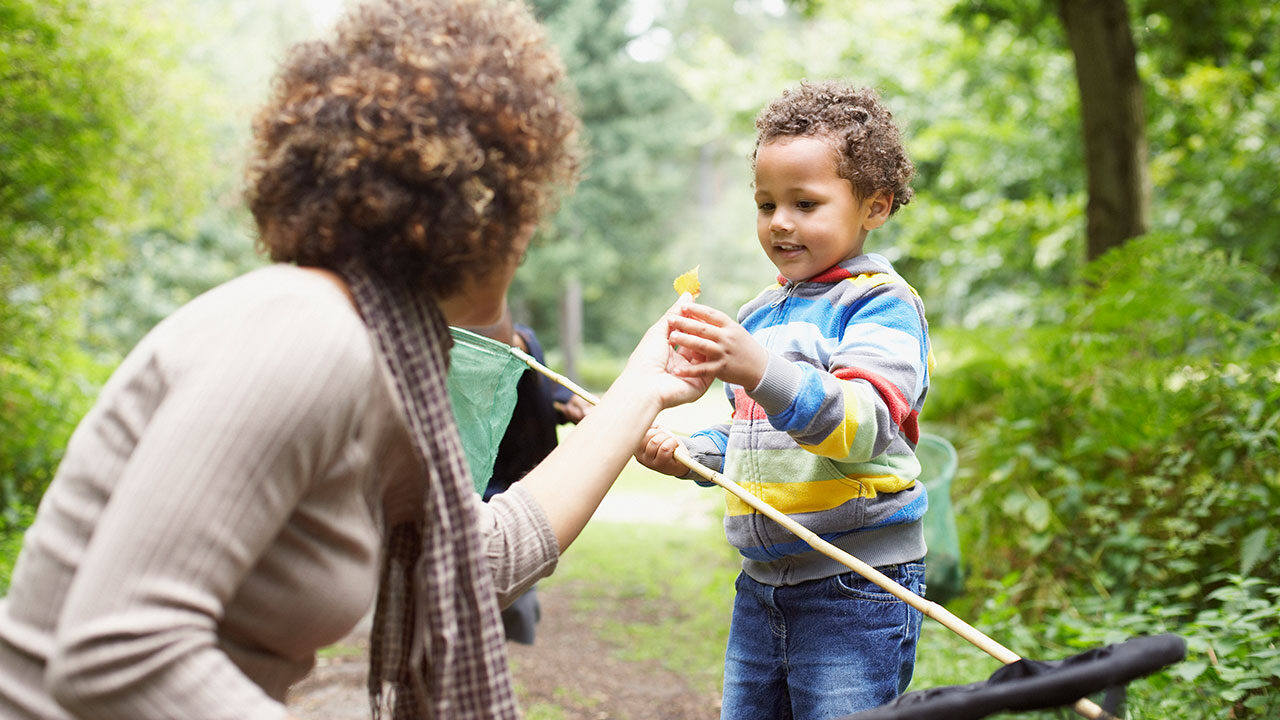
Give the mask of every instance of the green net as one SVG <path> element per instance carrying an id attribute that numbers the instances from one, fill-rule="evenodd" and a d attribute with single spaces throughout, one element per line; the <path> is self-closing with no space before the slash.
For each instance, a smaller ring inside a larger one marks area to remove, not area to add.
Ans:
<path id="1" fill-rule="evenodd" d="M 447 382 L 451 402 L 476 491 L 482 493 L 491 476 L 499 444 L 505 432 L 517 399 L 517 381 L 527 366 L 510 352 L 510 347 L 505 344 L 459 328 L 451 327 L 454 344 L 450 354 L 450 365 Z"/>
<path id="2" fill-rule="evenodd" d="M 916 452 L 922 467 L 920 478 L 928 493 L 929 504 L 923 522 L 927 550 L 926 559 L 926 582 L 929 598 L 941 603 L 960 595 L 963 589 L 964 577 L 958 534 L 951 498 L 951 486 L 957 467 L 958 461 L 955 449 L 945 438 L 928 433 L 921 433 Z"/>

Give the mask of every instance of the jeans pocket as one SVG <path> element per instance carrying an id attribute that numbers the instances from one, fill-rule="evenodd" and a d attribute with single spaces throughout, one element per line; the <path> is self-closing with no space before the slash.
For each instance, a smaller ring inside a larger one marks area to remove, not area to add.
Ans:
<path id="1" fill-rule="evenodd" d="M 913 562 L 911 563 L 904 563 L 898 566 L 901 570 L 901 577 L 897 579 L 900 584 L 919 595 L 924 596 L 926 590 L 925 579 L 926 575 L 924 562 Z"/>
<path id="2" fill-rule="evenodd" d="M 832 576 L 829 581 L 835 592 L 845 597 L 869 602 L 884 603 L 902 602 L 898 598 L 872 582 L 853 572 Z"/>
<path id="3" fill-rule="evenodd" d="M 900 599 L 878 585 L 853 571 L 830 577 L 831 583 L 837 592 L 847 597 L 876 602 L 902 602 Z M 924 565 L 920 563 L 905 563 L 875 568 L 894 582 L 916 594 L 923 596 L 924 590 Z"/>

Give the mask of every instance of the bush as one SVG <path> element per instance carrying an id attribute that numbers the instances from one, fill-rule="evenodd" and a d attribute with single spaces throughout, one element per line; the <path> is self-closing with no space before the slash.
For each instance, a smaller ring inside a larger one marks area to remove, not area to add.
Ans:
<path id="1" fill-rule="evenodd" d="M 978 623 L 1021 655 L 1043 659 L 1055 659 L 1138 636 L 1174 632 L 1187 642 L 1187 659 L 1129 685 L 1126 717 L 1136 720 L 1235 718 L 1274 718 L 1280 710 L 1280 626 L 1273 621 L 1280 613 L 1280 589 L 1261 580 L 1230 573 L 1209 579 L 1218 589 L 1191 603 L 1164 589 L 1143 590 L 1125 602 L 1093 596 L 1080 597 L 1073 605 L 1033 626 L 1024 623 L 1009 600 L 1023 593 L 1026 577 L 1015 574 L 998 581 L 989 581 L 980 591 L 985 599 Z"/>
<path id="2" fill-rule="evenodd" d="M 974 569 L 994 579 L 1014 571 L 1028 580 L 1022 607 L 1058 607 L 1063 597 L 1093 594 L 1126 598 L 1150 588 L 1169 588 L 1189 602 L 1214 590 L 1203 578 L 1231 571 L 1280 581 L 1272 508 L 1280 497 L 1280 377 L 1280 311 L 1274 303 L 1278 289 L 1265 275 L 1218 252 L 1166 235 L 1132 241 L 1092 266 L 1086 283 L 1061 308 L 1061 325 L 1014 332 L 1000 343 L 974 339 L 1005 357 L 988 366 L 992 350 L 970 352 L 971 360 L 935 383 L 945 396 L 948 387 L 983 395 L 944 400 L 950 422 L 971 432 L 963 462 L 972 484 L 956 483 L 962 532 L 969 546 L 981 548 L 988 566 Z"/>

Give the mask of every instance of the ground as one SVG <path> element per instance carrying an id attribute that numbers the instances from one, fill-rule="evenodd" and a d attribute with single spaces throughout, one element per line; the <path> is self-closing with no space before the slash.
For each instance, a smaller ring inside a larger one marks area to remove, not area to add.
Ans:
<path id="1" fill-rule="evenodd" d="M 559 586 L 539 593 L 543 612 L 536 643 L 532 646 L 510 645 L 514 672 L 523 705 L 528 707 L 535 703 L 555 704 L 566 711 L 564 717 L 570 720 L 711 720 L 719 717 L 719 695 L 693 691 L 681 675 L 661 667 L 655 662 L 632 662 L 619 659 L 597 634 L 595 628 L 601 620 L 575 613 L 571 587 Z M 627 605 L 610 608 L 611 620 L 627 620 Z"/>
<path id="2" fill-rule="evenodd" d="M 651 662 L 633 662 L 619 659 L 594 630 L 603 620 L 574 612 L 574 588 L 562 586 L 538 590 L 543 612 L 535 645 L 508 644 L 520 702 L 530 719 L 537 716 L 529 709 L 552 704 L 563 712 L 548 716 L 568 720 L 710 720 L 717 718 L 719 697 L 690 689 L 682 677 Z M 315 670 L 293 690 L 288 707 L 299 717 L 309 720 L 370 720 L 370 710 L 366 684 L 368 623 L 363 623 L 333 652 L 321 657 Z M 626 607 L 614 607 L 609 611 L 612 620 L 625 619 Z"/>

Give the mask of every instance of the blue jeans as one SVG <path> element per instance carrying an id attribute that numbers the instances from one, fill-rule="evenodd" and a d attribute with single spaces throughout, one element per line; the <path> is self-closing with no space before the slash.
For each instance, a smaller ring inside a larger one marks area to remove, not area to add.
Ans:
<path id="1" fill-rule="evenodd" d="M 741 573 L 736 581 L 737 590 L 726 656 L 721 720 L 828 720 L 885 704 L 906 690 L 912 676 L 923 614 L 853 572 L 780 588 L 762 584 Z M 917 595 L 924 593 L 924 565 L 918 562 L 876 568 Z"/>

